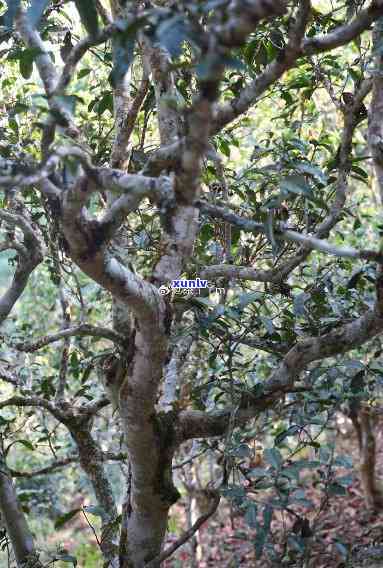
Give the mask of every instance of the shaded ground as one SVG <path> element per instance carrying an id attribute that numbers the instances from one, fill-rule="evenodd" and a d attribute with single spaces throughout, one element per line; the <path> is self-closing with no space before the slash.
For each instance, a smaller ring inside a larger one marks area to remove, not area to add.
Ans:
<path id="1" fill-rule="evenodd" d="M 209 523 L 199 531 L 198 538 L 202 553 L 195 563 L 192 560 L 190 545 L 186 545 L 181 549 L 164 565 L 168 568 L 188 567 L 197 568 L 220 567 L 232 568 L 239 566 L 246 568 L 262 568 L 284 566 L 305 566 L 305 568 L 383 568 L 383 511 L 378 513 L 367 511 L 358 476 L 357 468 L 355 470 L 354 481 L 347 490 L 347 495 L 343 497 L 332 497 L 327 506 L 320 514 L 316 523 L 314 535 L 307 541 L 309 553 L 305 564 L 300 561 L 282 562 L 272 563 L 264 558 L 256 560 L 254 548 L 254 531 L 249 530 L 241 517 L 234 517 L 227 504 L 222 503 L 219 510 Z M 291 531 L 292 520 L 282 515 L 274 515 L 272 529 L 275 544 L 281 544 Z M 377 430 L 377 447 L 378 451 L 377 468 L 378 478 L 383 479 L 383 429 L 381 424 Z M 348 436 L 346 440 L 340 440 L 341 452 L 352 456 L 354 464 L 358 464 L 358 458 L 356 441 Z M 313 489 L 310 493 L 310 499 L 319 507 L 321 495 Z M 315 508 L 308 516 L 310 523 L 317 514 Z M 168 544 L 172 543 L 177 537 L 170 537 Z"/>

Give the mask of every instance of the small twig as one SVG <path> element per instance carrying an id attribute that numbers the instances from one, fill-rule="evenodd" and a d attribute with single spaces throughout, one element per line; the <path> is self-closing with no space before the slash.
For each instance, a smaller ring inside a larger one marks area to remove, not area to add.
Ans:
<path id="1" fill-rule="evenodd" d="M 63 340 L 61 359 L 60 366 L 58 383 L 55 395 L 56 402 L 64 397 L 66 386 L 66 380 L 68 365 L 70 346 L 71 341 L 70 336 L 66 336 Z M 70 311 L 70 305 L 66 297 L 62 284 L 61 283 L 59 292 L 61 308 L 62 308 L 63 318 L 62 329 L 65 330 L 69 328 L 71 322 Z"/>
<path id="2" fill-rule="evenodd" d="M 90 522 L 85 512 L 84 508 L 83 506 L 81 510 L 85 518 L 88 525 L 91 529 L 95 537 L 97 544 L 101 550 L 101 544 L 99 540 L 96 532 L 93 526 Z"/>

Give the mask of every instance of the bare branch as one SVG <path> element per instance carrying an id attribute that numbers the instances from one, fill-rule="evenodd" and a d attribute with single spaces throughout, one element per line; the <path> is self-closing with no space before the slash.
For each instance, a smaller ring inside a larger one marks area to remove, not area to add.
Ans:
<path id="1" fill-rule="evenodd" d="M 338 257 L 355 258 L 374 260 L 378 262 L 383 262 L 383 256 L 380 252 L 368 250 L 358 250 L 352 247 L 339 247 L 315 236 L 300 233 L 287 228 L 282 222 L 276 228 L 276 237 L 289 241 L 300 243 L 307 249 L 321 251 Z M 243 230 L 256 233 L 265 232 L 264 224 L 247 219 L 237 215 L 228 209 L 212 205 L 200 201 L 196 204 L 203 211 L 214 217 L 222 218 L 227 221 L 237 226 Z M 243 272 L 244 268 L 240 267 L 236 267 L 237 270 L 242 269 L 242 276 L 238 271 L 236 277 L 264 282 L 270 281 L 270 276 L 273 272 L 257 271 L 247 268 L 248 272 Z M 215 266 L 213 271 L 215 276 L 232 276 L 232 268 L 225 265 L 222 268 L 222 274 L 219 274 L 218 268 Z M 205 274 L 208 274 L 210 268 L 206 268 Z"/>
<path id="2" fill-rule="evenodd" d="M 220 264 L 222 265 L 213 265 L 203 268 L 200 272 L 200 276 L 207 279 L 212 278 L 223 277 L 229 279 L 249 280 L 259 282 L 272 282 L 275 280 L 279 280 L 279 269 L 263 270 L 258 270 L 253 268 L 236 265 Z"/>
<path id="3" fill-rule="evenodd" d="M 104 327 L 98 327 L 87 324 L 80 324 L 80 325 L 63 329 L 54 334 L 43 336 L 36 340 L 29 342 L 22 342 L 12 343 L 12 346 L 22 352 L 34 352 L 50 344 L 65 338 L 76 336 L 81 337 L 89 336 L 101 339 L 107 339 L 119 345 L 124 346 L 126 341 L 123 336 L 108 328 Z"/>
<path id="4" fill-rule="evenodd" d="M 377 303 L 375 308 L 366 312 L 363 316 L 347 324 L 343 325 L 320 337 L 313 337 L 300 341 L 290 349 L 281 362 L 264 385 L 262 394 L 258 395 L 250 394 L 243 399 L 240 409 L 235 413 L 235 424 L 240 425 L 257 416 L 260 412 L 274 404 L 282 395 L 294 388 L 294 383 L 309 363 L 342 354 L 360 346 L 377 335 L 383 333 L 383 312 Z M 219 436 L 225 433 L 229 425 L 234 410 L 230 409 L 209 413 L 197 411 L 185 411 L 180 413 L 177 427 L 177 434 L 180 442 L 193 438 Z"/>
<path id="5" fill-rule="evenodd" d="M 57 470 L 72 464 L 78 462 L 78 455 L 70 456 L 69 457 L 58 460 L 47 466 L 33 471 L 17 471 L 9 468 L 10 475 L 14 478 L 25 478 L 29 479 L 35 477 L 52 473 Z"/>
<path id="6" fill-rule="evenodd" d="M 55 395 L 55 402 L 64 399 L 65 391 L 67 382 L 66 377 L 67 379 L 68 362 L 70 346 L 70 337 L 66 337 L 63 341 L 58 382 Z M 60 282 L 59 293 L 63 319 L 62 324 L 62 329 L 65 330 L 69 328 L 71 322 L 70 307 L 62 282 Z"/>
<path id="7" fill-rule="evenodd" d="M 19 256 L 16 270 L 14 274 L 13 280 L 10 286 L 0 299 L 0 324 L 6 319 L 23 292 L 33 271 L 42 260 L 44 255 L 44 247 L 41 239 L 37 232 L 33 227 L 31 223 L 26 217 L 26 213 L 20 214 L 0 210 L 0 220 L 4 221 L 11 226 L 16 226 L 23 232 L 24 238 L 22 245 L 18 248 Z"/>
<path id="8" fill-rule="evenodd" d="M 316 53 L 328 51 L 342 46 L 354 39 L 370 27 L 374 21 L 383 16 L 383 2 L 380 0 L 373 0 L 368 7 L 360 11 L 354 19 L 349 23 L 339 27 L 325 35 L 305 39 L 302 48 L 303 55 L 311 55 Z"/>
<path id="9" fill-rule="evenodd" d="M 181 321 L 174 329 L 175 336 L 176 338 L 172 347 L 170 361 L 167 363 L 164 374 L 163 389 L 163 393 L 158 405 L 158 410 L 165 412 L 171 410 L 177 398 L 177 388 L 181 387 L 180 373 L 186 358 L 189 353 L 193 343 L 197 336 L 196 332 L 185 335 L 181 334 L 183 326 Z M 177 328 L 180 335 L 177 337 Z"/>
<path id="10" fill-rule="evenodd" d="M 50 108 L 53 113 L 58 115 L 67 123 L 66 131 L 69 136 L 76 138 L 79 136 L 79 132 L 73 121 L 73 117 L 66 107 L 55 95 L 58 79 L 56 68 L 52 61 L 38 32 L 30 24 L 26 13 L 20 9 L 17 14 L 16 21 L 17 27 L 27 47 L 37 51 L 38 55 L 34 58 L 47 95 Z"/>
<path id="11" fill-rule="evenodd" d="M 5 408 L 9 406 L 24 407 L 39 407 L 43 408 L 47 410 L 58 420 L 62 422 L 66 416 L 54 405 L 47 400 L 39 397 L 30 397 L 14 396 L 0 402 L 0 409 Z"/>
<path id="12" fill-rule="evenodd" d="M 383 14 L 383 5 L 381 0 L 372 2 L 368 8 L 359 12 L 353 21 L 348 24 L 339 27 L 325 36 L 316 36 L 303 40 L 296 35 L 296 31 L 292 33 L 291 39 L 283 54 L 279 55 L 277 59 L 270 63 L 260 75 L 246 87 L 242 91 L 236 98 L 220 107 L 217 111 L 212 130 L 211 135 L 215 134 L 254 105 L 270 86 L 280 79 L 286 71 L 294 66 L 298 58 L 333 49 L 348 43 L 370 27 L 373 22 Z M 307 6 L 302 8 L 302 16 L 307 19 Z"/>
<path id="13" fill-rule="evenodd" d="M 129 153 L 128 149 L 130 140 L 136 121 L 139 112 L 147 94 L 150 84 L 145 67 L 144 65 L 142 72 L 142 78 L 136 94 L 127 112 L 123 112 L 121 117 L 116 117 L 116 124 L 119 125 L 116 134 L 111 154 L 110 163 L 113 168 L 127 169 L 124 167 L 129 159 Z"/>

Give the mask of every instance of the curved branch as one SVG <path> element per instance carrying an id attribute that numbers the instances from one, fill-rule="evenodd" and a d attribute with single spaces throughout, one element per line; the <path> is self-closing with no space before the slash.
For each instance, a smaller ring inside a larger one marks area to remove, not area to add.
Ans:
<path id="1" fill-rule="evenodd" d="M 77 138 L 79 135 L 79 131 L 75 124 L 71 113 L 55 94 L 58 81 L 58 75 L 49 53 L 46 48 L 37 30 L 33 29 L 29 22 L 27 14 L 20 9 L 16 17 L 16 22 L 17 28 L 26 46 L 31 49 L 36 50 L 37 54 L 35 58 L 36 65 L 47 95 L 49 106 L 54 115 L 49 118 L 53 119 L 53 116 L 58 115 L 65 121 L 67 134 L 71 137 Z M 50 127 L 54 128 L 55 119 Z"/>
<path id="2" fill-rule="evenodd" d="M 88 36 L 79 41 L 71 50 L 66 59 L 64 67 L 60 76 L 56 83 L 55 87 L 52 94 L 55 95 L 61 95 L 69 84 L 77 65 L 85 54 L 90 48 L 101 44 L 108 40 L 115 33 L 120 31 L 117 23 L 111 23 L 106 26 L 95 36 Z"/>
<path id="3" fill-rule="evenodd" d="M 325 35 L 321 36 L 315 36 L 304 40 L 302 48 L 303 55 L 310 55 L 327 51 L 340 47 L 351 41 L 368 29 L 369 29 L 373 22 L 383 15 L 383 4 L 382 0 L 373 0 L 368 7 L 360 11 L 354 19 L 349 23 L 339 27 Z"/>
<path id="4" fill-rule="evenodd" d="M 234 413 L 234 421 L 236 425 L 240 425 L 257 416 L 259 412 L 271 406 L 285 393 L 291 391 L 300 374 L 311 362 L 343 354 L 362 345 L 369 340 L 383 332 L 383 303 L 382 282 L 378 282 L 378 299 L 374 309 L 367 311 L 364 315 L 349 323 L 339 327 L 320 337 L 311 337 L 298 342 L 290 349 L 276 369 L 266 382 L 260 395 L 245 395 L 238 410 L 229 409 L 210 413 L 199 411 L 185 411 L 180 413 L 176 427 L 177 437 L 180 443 L 189 439 L 196 438 L 220 436 L 226 432 Z"/>
<path id="5" fill-rule="evenodd" d="M 0 326 L 8 316 L 25 289 L 30 276 L 33 271 L 43 259 L 44 253 L 44 247 L 39 236 L 28 219 L 20 214 L 16 214 L 0 210 L 0 220 L 4 221 L 11 226 L 16 226 L 23 232 L 24 238 L 22 249 L 18 247 L 19 252 L 17 266 L 12 282 L 10 286 L 0 299 Z"/>
<path id="6" fill-rule="evenodd" d="M 28 472 L 18 471 L 9 468 L 10 475 L 14 478 L 25 478 L 29 479 L 37 476 L 49 474 L 55 472 L 55 471 L 73 463 L 78 462 L 78 456 L 69 456 L 69 457 L 58 460 L 51 464 L 43 468 Z"/>
<path id="7" fill-rule="evenodd" d="M 78 336 L 83 337 L 88 336 L 95 337 L 99 339 L 107 339 L 117 344 L 117 345 L 126 346 L 126 339 L 115 331 L 105 327 L 99 327 L 86 324 L 80 324 L 80 325 L 64 329 L 54 334 L 44 336 L 34 341 L 13 343 L 12 346 L 18 350 L 24 352 L 34 352 L 44 347 L 61 339 L 74 336 Z"/>
<path id="8" fill-rule="evenodd" d="M 0 402 L 0 409 L 5 408 L 9 406 L 24 407 L 39 407 L 43 408 L 47 410 L 60 422 L 64 422 L 65 418 L 65 414 L 60 411 L 55 405 L 51 403 L 47 400 L 39 397 L 30 397 L 30 398 L 19 396 L 14 396 Z"/>
<path id="9" fill-rule="evenodd" d="M 291 39 L 284 52 L 271 62 L 259 76 L 246 87 L 242 91 L 236 98 L 220 107 L 217 111 L 212 130 L 211 135 L 216 134 L 234 120 L 249 110 L 266 91 L 272 85 L 282 77 L 286 71 L 294 66 L 298 58 L 330 50 L 345 45 L 360 35 L 363 31 L 367 30 L 376 19 L 383 15 L 383 4 L 381 0 L 372 2 L 368 8 L 359 12 L 353 21 L 336 29 L 325 36 L 317 36 L 303 40 L 296 35 L 292 35 Z"/>

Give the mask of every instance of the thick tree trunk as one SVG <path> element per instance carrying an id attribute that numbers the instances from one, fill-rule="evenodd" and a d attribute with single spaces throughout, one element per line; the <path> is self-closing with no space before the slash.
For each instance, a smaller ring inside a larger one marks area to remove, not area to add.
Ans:
<path id="1" fill-rule="evenodd" d="M 179 494 L 174 486 L 172 478 L 172 460 L 175 449 L 174 419 L 172 413 L 157 413 L 155 407 L 159 384 L 167 355 L 168 343 L 166 335 L 150 326 L 146 330 L 144 326 L 136 333 L 134 348 L 128 371 L 128 376 L 121 387 L 119 395 L 119 409 L 125 433 L 125 440 L 130 461 L 130 475 L 128 479 L 128 496 L 125 507 L 120 546 L 120 560 L 122 568 L 140 568 L 160 554 L 165 536 L 169 509 L 179 499 Z"/>
<path id="2" fill-rule="evenodd" d="M 123 551 L 120 558 L 121 568 L 143 568 L 150 561 L 157 557 L 161 552 L 166 533 L 169 508 L 164 509 L 159 496 L 152 495 L 150 501 L 150 506 L 144 510 L 133 510 L 128 513 L 124 530 L 124 537 L 125 543 L 121 543 Z"/>
<path id="3" fill-rule="evenodd" d="M 366 503 L 368 507 L 374 510 L 382 509 L 383 505 L 383 496 L 376 479 L 376 445 L 372 422 L 372 418 L 369 409 L 362 408 L 359 413 L 359 420 L 361 435 L 360 462 L 361 481 L 364 492 Z"/>
<path id="4" fill-rule="evenodd" d="M 36 552 L 34 546 L 33 538 L 28 526 L 26 519 L 18 501 L 15 488 L 13 484 L 11 476 L 6 465 L 5 458 L 0 450 L 0 508 L 1 516 L 4 522 L 7 533 L 11 542 L 16 562 L 18 567 L 31 568 L 43 568 L 39 560 Z"/>

